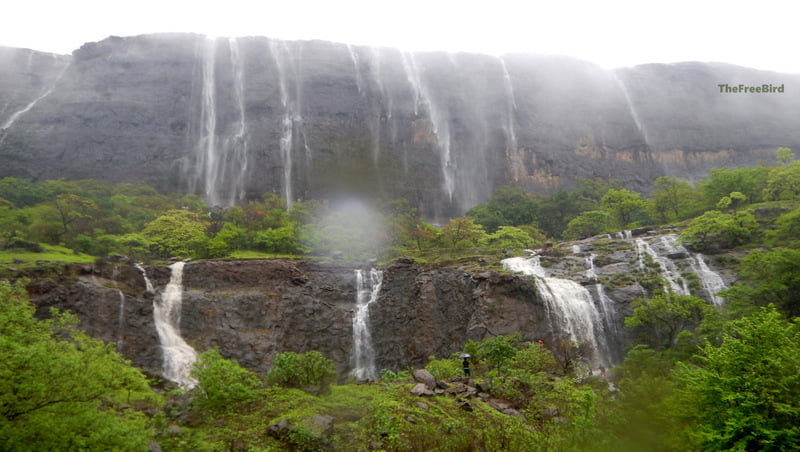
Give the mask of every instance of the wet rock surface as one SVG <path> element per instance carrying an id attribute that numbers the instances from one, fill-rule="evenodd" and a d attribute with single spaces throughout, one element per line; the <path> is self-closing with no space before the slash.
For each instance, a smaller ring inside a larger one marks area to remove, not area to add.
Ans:
<path id="1" fill-rule="evenodd" d="M 353 367 L 353 318 L 356 300 L 356 270 L 365 266 L 349 263 L 273 259 L 269 260 L 226 260 L 189 262 L 184 266 L 182 311 L 180 321 L 180 334 L 198 353 L 216 346 L 224 357 L 237 360 L 242 366 L 258 372 L 266 372 L 276 354 L 285 351 L 303 352 L 317 350 L 335 362 L 340 375 L 345 376 Z M 425 366 L 430 356 L 446 357 L 461 350 L 466 341 L 519 332 L 527 340 L 554 344 L 567 334 L 560 323 L 553 321 L 533 277 L 480 266 L 436 266 L 403 259 L 381 267 L 384 281 L 377 299 L 370 308 L 369 319 L 377 370 Z M 117 343 L 118 350 L 136 365 L 157 375 L 162 367 L 160 346 L 153 322 L 153 302 L 158 303 L 171 274 L 167 265 L 142 266 L 156 290 L 148 293 L 141 271 L 130 262 L 121 260 L 67 267 L 54 271 L 30 274 L 29 292 L 39 315 L 46 316 L 50 306 L 73 312 L 80 321 L 79 326 L 100 339 Z M 596 238 L 579 243 L 581 249 L 591 249 L 597 277 L 587 281 L 588 252 L 573 253 L 575 243 L 566 243 L 550 249 L 545 270 L 552 277 L 583 281 L 594 298 L 603 287 L 614 324 L 604 325 L 601 333 L 612 337 L 608 345 L 620 352 L 628 341 L 622 322 L 632 300 L 648 294 L 647 282 L 661 270 L 651 262 L 648 274 L 642 269 L 635 239 Z M 677 253 L 673 235 L 647 237 L 655 251 L 676 267 L 673 273 L 687 275 L 696 267 L 697 255 Z M 705 286 L 698 279 L 684 284 L 693 294 L 709 299 Z M 427 390 L 440 390 L 420 377 Z M 706 257 L 709 267 L 719 268 L 714 259 Z M 721 272 L 729 284 L 731 272 Z"/>

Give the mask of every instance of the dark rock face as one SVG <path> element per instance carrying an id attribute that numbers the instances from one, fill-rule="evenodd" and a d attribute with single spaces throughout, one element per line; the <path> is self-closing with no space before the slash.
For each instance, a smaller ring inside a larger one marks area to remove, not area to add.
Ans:
<path id="1" fill-rule="evenodd" d="M 352 264 L 279 259 L 189 262 L 184 267 L 180 334 L 198 353 L 216 347 L 223 355 L 258 373 L 267 371 L 275 355 L 285 351 L 304 352 L 317 350 L 335 362 L 342 376 L 353 370 L 353 319 L 356 301 L 356 267 Z M 370 306 L 369 321 L 377 370 L 424 366 L 431 355 L 442 359 L 460 351 L 467 341 L 518 333 L 527 341 L 543 340 L 548 348 L 570 335 L 561 319 L 555 319 L 533 276 L 453 266 L 431 266 L 400 260 L 382 268 L 383 282 L 376 301 Z M 95 337 L 117 344 L 118 350 L 138 366 L 154 374 L 161 374 L 162 356 L 153 318 L 153 303 L 159 301 L 172 272 L 167 266 L 149 266 L 145 270 L 156 291 L 148 294 L 141 271 L 123 260 L 63 269 L 55 273 L 32 275 L 29 290 L 41 316 L 52 306 L 73 312 L 80 320 L 80 326 Z M 596 334 L 603 335 L 608 361 L 619 362 L 630 335 L 623 325 L 623 317 L 630 314 L 629 302 L 647 294 L 660 265 L 669 265 L 671 277 L 690 289 L 691 293 L 710 300 L 709 286 L 697 268 L 697 256 L 687 252 L 679 253 L 674 234 L 636 239 L 588 239 L 577 244 L 585 251 L 569 253 L 573 243 L 558 247 L 560 256 L 541 256 L 548 277 L 580 281 L 592 293 L 593 303 L 607 311 L 603 323 L 596 326 Z M 636 275 L 643 258 L 644 240 L 653 254 L 665 262 L 650 266 L 649 274 Z M 694 284 L 680 276 L 693 272 L 699 277 Z M 586 275 L 590 261 L 595 276 L 589 280 Z M 603 282 L 607 299 L 598 298 Z"/>
<path id="2" fill-rule="evenodd" d="M 315 41 L 287 42 L 263 38 L 215 39 L 186 34 L 163 34 L 109 39 L 84 45 L 70 57 L 55 57 L 17 49 L 0 49 L 0 119 L 6 130 L 0 132 L 0 175 L 35 178 L 94 178 L 148 184 L 165 191 L 194 191 L 216 205 L 228 205 L 267 191 L 279 192 L 288 200 L 348 196 L 406 198 L 429 219 L 456 215 L 487 198 L 496 186 L 512 184 L 543 192 L 569 186 L 576 177 L 614 177 L 633 189 L 644 189 L 657 175 L 672 174 L 690 178 L 702 177 L 709 167 L 772 162 L 775 146 L 800 146 L 800 134 L 793 121 L 800 113 L 800 75 L 779 74 L 727 65 L 696 63 L 642 66 L 611 71 L 571 58 L 513 54 L 500 58 L 474 54 L 412 53 Z M 786 86 L 783 94 L 720 94 L 718 83 Z"/>

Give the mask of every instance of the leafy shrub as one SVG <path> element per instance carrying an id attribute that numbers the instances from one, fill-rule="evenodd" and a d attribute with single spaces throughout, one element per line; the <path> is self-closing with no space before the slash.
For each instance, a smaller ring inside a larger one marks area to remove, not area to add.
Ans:
<path id="1" fill-rule="evenodd" d="M 268 384 L 290 387 L 301 388 L 318 385 L 321 392 L 326 392 L 336 376 L 336 371 L 333 362 L 317 351 L 311 351 L 304 354 L 299 354 L 292 352 L 286 352 L 278 354 L 273 361 L 272 366 L 266 377 Z"/>
<path id="2" fill-rule="evenodd" d="M 198 385 L 204 396 L 195 400 L 196 404 L 203 408 L 214 410 L 219 410 L 232 407 L 239 404 L 254 400 L 256 396 L 256 390 L 260 384 L 259 378 L 252 372 L 239 366 L 237 362 L 223 358 L 218 349 L 212 349 L 200 354 L 194 365 L 193 374 L 198 380 Z"/>
<path id="3" fill-rule="evenodd" d="M 460 375 L 463 371 L 461 367 L 461 361 L 452 358 L 436 360 L 430 357 L 431 361 L 424 367 L 438 380 L 445 380 Z"/>

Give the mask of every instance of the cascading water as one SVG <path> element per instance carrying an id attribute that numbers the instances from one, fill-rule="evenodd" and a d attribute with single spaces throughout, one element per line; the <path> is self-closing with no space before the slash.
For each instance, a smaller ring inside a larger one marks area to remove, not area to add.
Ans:
<path id="1" fill-rule="evenodd" d="M 161 345 L 163 356 L 163 373 L 165 378 L 176 383 L 183 388 L 193 388 L 197 382 L 191 375 L 192 366 L 196 359 L 196 351 L 184 341 L 180 334 L 180 324 L 183 290 L 182 281 L 185 262 L 176 262 L 170 266 L 171 272 L 170 280 L 160 297 L 154 298 L 154 321 Z"/>
<path id="2" fill-rule="evenodd" d="M 125 310 L 125 303 L 126 299 L 124 294 L 121 290 L 117 290 L 119 298 L 118 330 L 118 338 L 116 346 L 118 352 L 122 348 L 124 340 Z"/>
<path id="3" fill-rule="evenodd" d="M 605 335 L 602 317 L 595 305 L 591 295 L 583 286 L 576 282 L 564 279 L 549 277 L 541 264 L 539 256 L 535 256 L 531 258 L 517 257 L 505 259 L 501 262 L 505 269 L 534 277 L 534 281 L 538 292 L 546 304 L 547 314 L 551 324 L 557 332 L 566 336 L 572 341 L 589 343 L 596 354 L 595 361 L 596 365 L 610 366 L 613 359 Z"/>
<path id="4" fill-rule="evenodd" d="M 637 128 L 637 129 L 644 139 L 646 144 L 650 145 L 649 144 L 647 133 L 643 126 L 639 116 L 636 109 L 635 109 L 628 91 L 626 86 L 618 76 L 614 74 L 614 78 L 617 84 L 621 90 L 630 114 Z"/>
<path id="5" fill-rule="evenodd" d="M 378 298 L 382 283 L 383 272 L 371 268 L 366 278 L 363 271 L 359 269 L 355 271 L 357 283 L 356 297 L 356 310 L 353 320 L 353 342 L 354 346 L 353 355 L 354 367 L 351 374 L 359 380 L 376 380 L 378 376 L 375 366 L 375 354 L 372 344 L 369 326 L 369 308 Z"/>
<path id="6" fill-rule="evenodd" d="M 148 277 L 146 271 L 142 266 L 141 264 L 137 263 L 133 265 L 136 269 L 140 271 L 143 277 L 145 283 L 146 291 L 147 293 L 154 294 L 155 292 L 154 286 Z"/>
<path id="7" fill-rule="evenodd" d="M 692 257 L 691 266 L 695 274 L 698 276 L 701 286 L 710 298 L 714 305 L 719 306 L 723 304 L 725 300 L 716 294 L 720 291 L 727 288 L 727 286 L 721 276 L 709 268 L 701 254 L 697 254 Z"/>
<path id="8" fill-rule="evenodd" d="M 354 74 L 358 93 L 363 95 L 364 91 L 364 82 L 361 74 L 359 61 L 359 57 L 350 44 L 346 44 L 347 49 L 354 67 Z"/>
<path id="9" fill-rule="evenodd" d="M 507 135 L 507 147 L 506 152 L 513 151 L 517 149 L 517 142 L 514 121 L 514 112 L 517 107 L 515 99 L 512 81 L 504 60 L 499 58 L 501 65 L 505 87 L 507 100 L 507 113 L 506 124 L 504 128 Z"/>
<path id="10" fill-rule="evenodd" d="M 679 295 L 691 295 L 687 282 L 681 275 L 676 265 L 668 257 L 662 256 L 653 249 L 650 244 L 643 239 L 636 239 L 635 244 L 638 257 L 638 264 L 640 269 L 646 269 L 646 256 L 648 256 L 659 266 L 661 276 L 665 279 L 666 283 L 664 289 Z"/>
<path id="11" fill-rule="evenodd" d="M 451 139 L 448 114 L 440 108 L 431 95 L 428 86 L 424 83 L 413 53 L 402 53 L 402 59 L 403 67 L 406 73 L 407 78 L 413 89 L 415 98 L 414 105 L 415 116 L 419 113 L 418 108 L 421 103 L 426 107 L 437 142 L 444 183 L 444 190 L 452 203 L 455 190 L 455 169 L 451 157 Z"/>
<path id="12" fill-rule="evenodd" d="M 281 102 L 284 112 L 281 124 L 280 150 L 283 167 L 283 192 L 287 208 L 291 208 L 294 198 L 292 182 L 293 174 L 293 156 L 295 123 L 301 123 L 302 119 L 299 111 L 300 95 L 300 85 L 296 82 L 297 72 L 292 62 L 289 48 L 284 42 L 272 40 L 269 43 L 271 53 L 277 69 Z M 293 96 L 289 88 L 290 76 L 295 80 L 296 88 Z"/>
<path id="13" fill-rule="evenodd" d="M 244 69 L 237 39 L 229 38 L 228 43 L 232 81 L 232 101 L 238 112 L 238 120 L 229 125 L 218 123 L 217 100 L 217 76 L 216 69 L 217 61 L 218 39 L 207 37 L 202 54 L 202 94 L 200 126 L 200 135 L 197 142 L 197 160 L 190 190 L 196 191 L 196 185 L 202 185 L 206 201 L 213 206 L 231 206 L 243 199 L 245 192 L 245 183 L 248 166 L 247 131 L 246 123 L 244 85 Z"/>
<path id="14" fill-rule="evenodd" d="M 39 102 L 51 94 L 69 67 L 71 63 L 64 66 L 64 67 L 59 74 L 49 86 L 43 92 L 24 107 L 10 116 L 7 121 L 0 126 L 0 131 L 10 128 L 17 119 L 29 111 Z M 30 65 L 30 58 L 29 63 Z"/>

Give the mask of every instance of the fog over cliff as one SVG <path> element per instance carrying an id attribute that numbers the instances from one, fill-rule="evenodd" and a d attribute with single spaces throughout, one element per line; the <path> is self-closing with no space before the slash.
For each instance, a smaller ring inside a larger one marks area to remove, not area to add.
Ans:
<path id="1" fill-rule="evenodd" d="M 579 177 L 611 177 L 636 190 L 647 190 L 654 177 L 667 174 L 696 181 L 712 167 L 752 165 L 773 162 L 775 147 L 800 147 L 800 77 L 718 63 L 651 64 L 611 71 L 568 57 L 515 54 L 498 57 L 467 53 L 407 52 L 318 41 L 282 41 L 261 37 L 228 39 L 189 34 L 159 34 L 124 38 L 114 37 L 84 45 L 69 57 L 11 48 L 0 49 L 0 177 L 95 179 L 149 184 L 161 190 L 197 192 L 213 205 L 231 205 L 271 190 L 291 202 L 300 199 L 331 199 L 340 196 L 407 198 L 428 218 L 455 216 L 487 198 L 498 185 L 516 185 L 545 193 L 570 185 Z M 721 92 L 719 84 L 781 87 L 782 92 L 759 93 Z"/>

